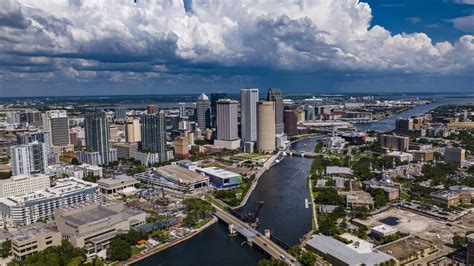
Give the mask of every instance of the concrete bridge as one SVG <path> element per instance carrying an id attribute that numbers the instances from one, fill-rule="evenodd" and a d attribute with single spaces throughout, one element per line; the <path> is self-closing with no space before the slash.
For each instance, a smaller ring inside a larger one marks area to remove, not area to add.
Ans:
<path id="1" fill-rule="evenodd" d="M 319 155 L 318 153 L 310 152 L 300 151 L 292 150 L 288 150 L 287 153 L 288 155 L 293 156 L 298 156 L 303 157 L 314 158 L 318 156 Z"/>
<path id="2" fill-rule="evenodd" d="M 300 265 L 296 258 L 291 255 L 284 249 L 275 243 L 270 239 L 270 231 L 266 231 L 265 236 L 261 234 L 256 230 L 249 225 L 243 222 L 236 217 L 217 207 L 216 208 L 215 216 L 221 220 L 225 222 L 229 225 L 229 233 L 233 234 L 238 233 L 245 237 L 247 239 L 247 243 L 251 246 L 256 245 L 274 258 L 284 261 L 290 265 Z"/>

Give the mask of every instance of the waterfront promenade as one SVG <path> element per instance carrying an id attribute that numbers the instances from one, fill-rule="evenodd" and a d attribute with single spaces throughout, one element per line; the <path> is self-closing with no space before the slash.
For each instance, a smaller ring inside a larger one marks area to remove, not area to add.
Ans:
<path id="1" fill-rule="evenodd" d="M 163 244 L 152 248 L 142 252 L 132 257 L 124 264 L 122 265 L 131 265 L 139 261 L 155 254 L 166 249 L 181 243 L 191 238 L 218 221 L 218 220 L 215 216 L 214 218 L 203 226 L 195 230 L 183 237 L 172 241 L 167 242 Z"/>

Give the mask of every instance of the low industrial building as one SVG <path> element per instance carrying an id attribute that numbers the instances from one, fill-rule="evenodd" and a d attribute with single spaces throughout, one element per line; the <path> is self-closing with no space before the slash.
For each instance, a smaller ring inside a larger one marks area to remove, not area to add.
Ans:
<path id="1" fill-rule="evenodd" d="M 230 188 L 238 186 L 242 183 L 243 179 L 241 175 L 222 169 L 215 167 L 209 167 L 205 168 L 197 168 L 196 171 L 200 173 L 202 173 L 209 177 L 211 182 L 215 187 L 223 189 Z"/>
<path id="2" fill-rule="evenodd" d="M 3 221 L 12 226 L 21 226 L 33 224 L 39 221 L 45 221 L 53 219 L 54 215 L 54 210 L 61 207 L 74 205 L 90 201 L 98 203 L 102 202 L 102 198 L 99 192 L 97 184 L 70 177 L 61 179 L 56 182 L 56 186 L 19 196 L 13 196 L 5 198 L 0 198 L 0 216 Z"/>
<path id="3" fill-rule="evenodd" d="M 371 235 L 375 238 L 379 240 L 385 237 L 387 237 L 395 234 L 399 231 L 397 229 L 387 225 L 383 224 L 382 225 L 376 226 L 370 229 Z"/>
<path id="4" fill-rule="evenodd" d="M 395 258 L 386 253 L 374 250 L 373 250 L 369 242 L 363 241 L 358 241 L 351 244 L 346 244 L 331 237 L 319 234 L 320 235 L 314 235 L 306 242 L 306 248 L 314 252 L 328 261 L 333 265 L 342 266 L 348 265 L 352 266 L 365 265 L 383 265 L 383 264 L 391 261 L 395 261 Z"/>
<path id="5" fill-rule="evenodd" d="M 351 177 L 353 174 L 352 170 L 348 167 L 332 166 L 327 166 L 326 169 L 326 175 L 328 176 Z"/>
<path id="6" fill-rule="evenodd" d="M 442 205 L 447 207 L 456 206 L 460 204 L 472 204 L 474 200 L 474 188 L 465 186 L 452 186 L 447 190 L 437 191 L 430 194 L 433 201 L 434 201 Z"/>
<path id="7" fill-rule="evenodd" d="M 12 252 L 14 259 L 22 259 L 29 255 L 42 251 L 48 248 L 61 245 L 61 233 L 57 231 L 53 224 L 40 224 L 32 226 L 25 227 L 11 238 Z"/>
<path id="8" fill-rule="evenodd" d="M 97 183 L 99 187 L 101 193 L 106 194 L 114 194 L 119 192 L 127 188 L 132 187 L 134 187 L 141 182 L 132 177 L 124 175 L 120 175 L 113 178 L 106 178 L 98 180 Z"/>
<path id="9" fill-rule="evenodd" d="M 369 208 L 369 209 L 374 207 L 374 202 L 372 197 L 369 193 L 362 191 L 352 191 L 348 192 L 339 192 L 339 194 L 345 198 L 346 202 L 346 206 L 349 208 L 353 208 L 362 207 Z"/>
<path id="10" fill-rule="evenodd" d="M 405 152 L 399 151 L 394 151 L 387 154 L 385 155 L 388 157 L 396 158 L 400 160 L 402 162 L 409 162 L 413 161 L 413 154 Z"/>
<path id="11" fill-rule="evenodd" d="M 399 265 L 403 265 L 408 262 L 416 260 L 424 257 L 436 251 L 436 247 L 432 243 L 420 238 L 414 236 L 410 236 L 375 248 L 379 251 L 389 254 L 395 258 Z"/>
<path id="12" fill-rule="evenodd" d="M 55 222 L 59 232 L 61 232 L 63 239 L 69 240 L 74 247 L 85 248 L 87 256 L 94 256 L 98 252 L 107 248 L 113 238 L 119 234 L 125 233 L 130 230 L 145 223 L 146 216 L 145 212 L 126 207 L 122 202 L 112 202 L 105 205 L 91 204 L 87 204 L 57 209 L 55 212 Z"/>

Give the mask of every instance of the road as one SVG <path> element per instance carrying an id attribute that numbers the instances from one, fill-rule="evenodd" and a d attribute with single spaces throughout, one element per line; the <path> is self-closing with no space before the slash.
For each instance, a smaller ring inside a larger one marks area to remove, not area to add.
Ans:
<path id="1" fill-rule="evenodd" d="M 262 235 L 257 231 L 249 225 L 243 222 L 237 218 L 223 210 L 217 207 L 216 208 L 215 215 L 220 219 L 224 221 L 229 224 L 233 224 L 234 228 L 241 234 L 254 244 L 258 245 L 261 249 L 265 251 L 274 258 L 283 260 L 291 265 L 301 265 L 297 261 L 295 257 L 291 256 L 288 252 L 281 247 L 276 244 L 268 238 Z"/>

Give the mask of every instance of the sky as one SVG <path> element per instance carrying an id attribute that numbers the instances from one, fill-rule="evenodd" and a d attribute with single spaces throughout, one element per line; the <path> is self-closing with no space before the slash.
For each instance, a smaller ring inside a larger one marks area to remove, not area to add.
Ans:
<path id="1" fill-rule="evenodd" d="M 48 96 L 194 93 L 220 91 L 235 92 L 244 87 L 279 87 L 286 93 L 367 93 L 418 92 L 451 93 L 474 92 L 474 0 L 294 0 L 290 1 L 268 0 L 79 0 L 0 0 L 0 97 L 21 96 Z"/>

